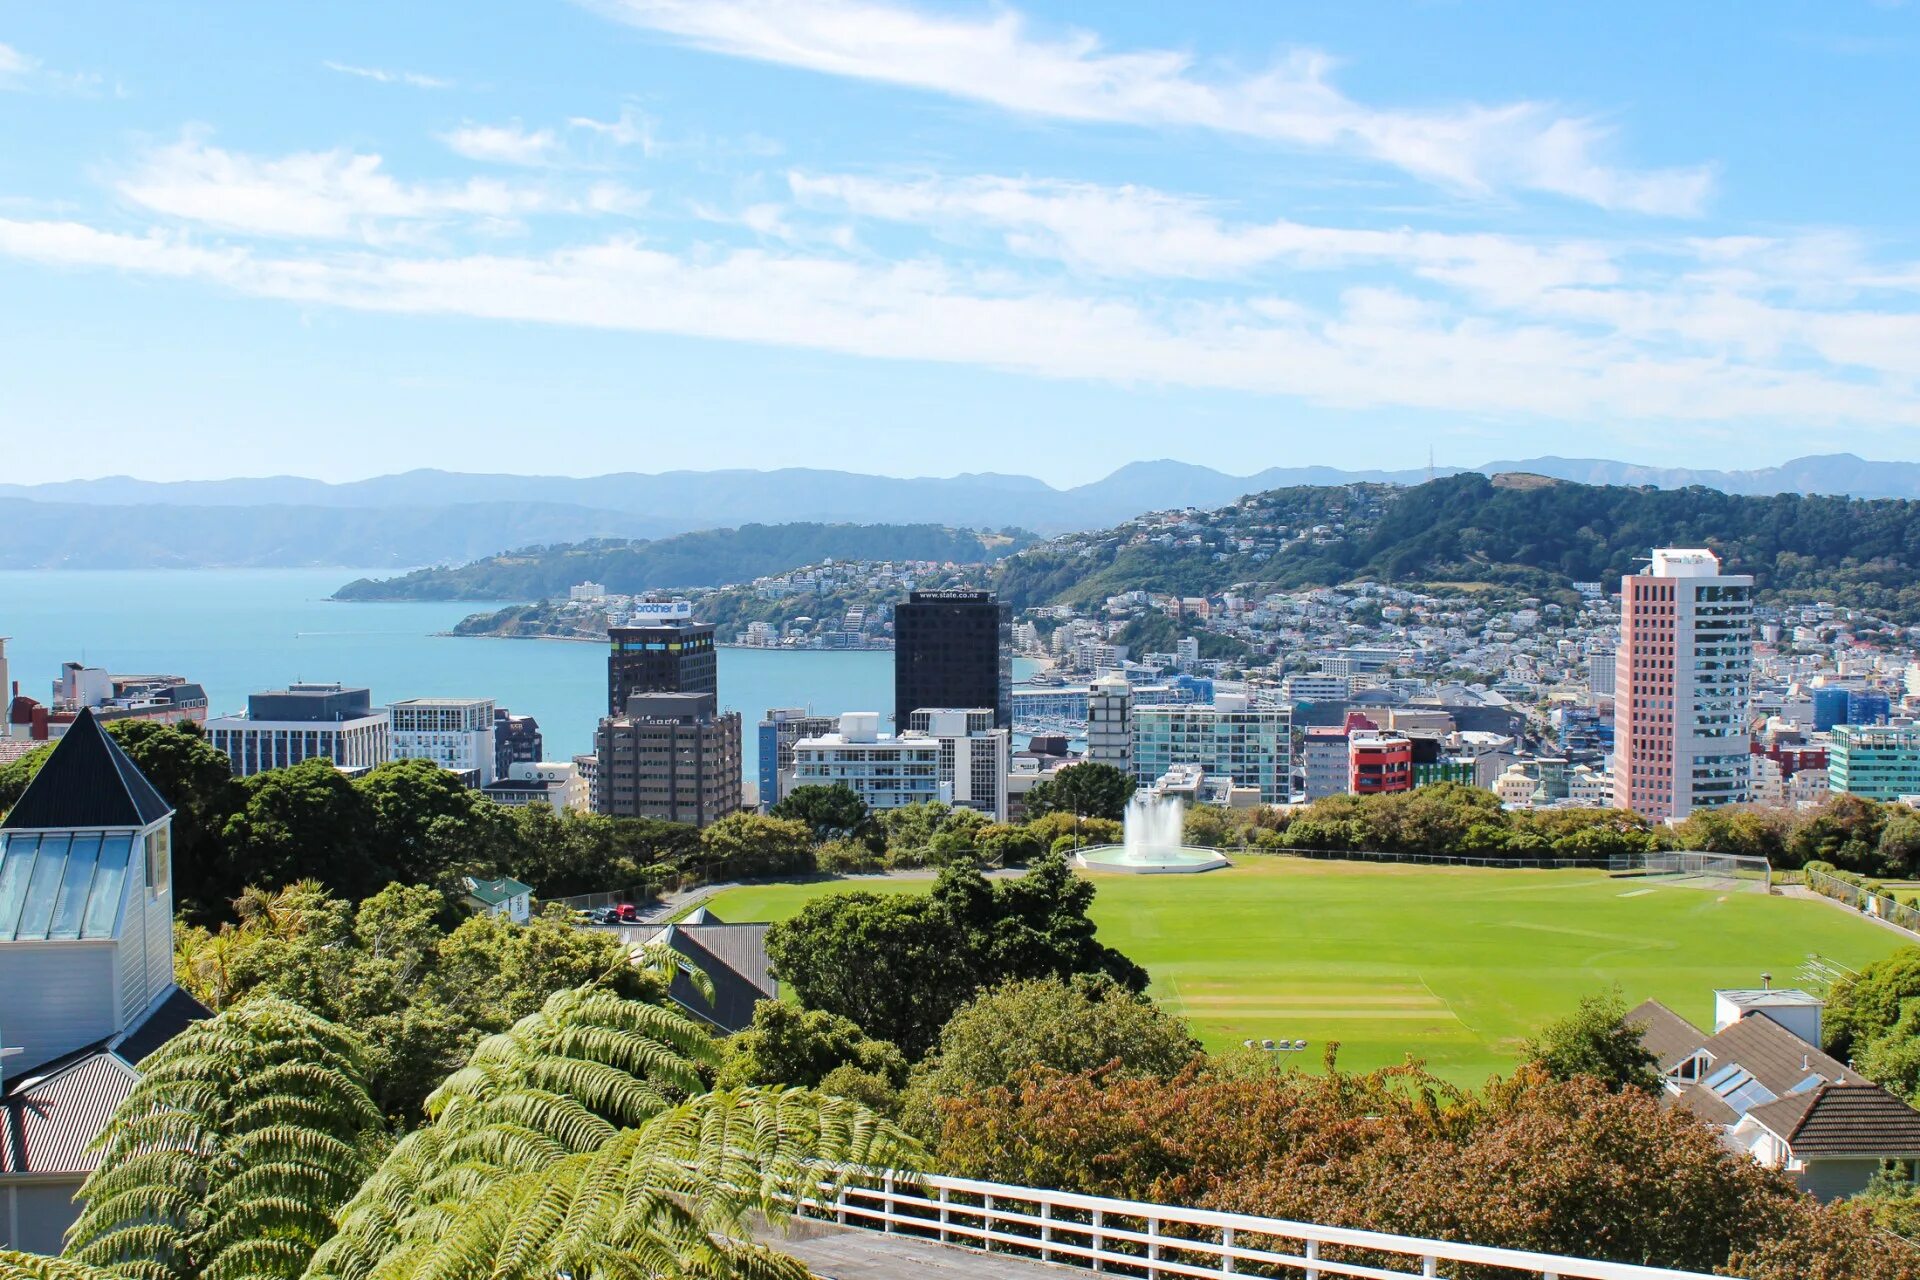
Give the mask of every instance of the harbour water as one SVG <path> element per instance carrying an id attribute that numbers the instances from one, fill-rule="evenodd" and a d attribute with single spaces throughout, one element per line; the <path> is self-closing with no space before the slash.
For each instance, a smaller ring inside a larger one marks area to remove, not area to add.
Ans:
<path id="1" fill-rule="evenodd" d="M 11 673 L 23 692 L 44 701 L 61 663 L 75 659 L 119 673 L 177 673 L 206 687 L 213 715 L 244 710 L 248 693 L 300 679 L 368 685 L 377 703 L 422 696 L 478 696 L 539 719 L 548 758 L 563 759 L 588 749 L 605 700 L 605 651 L 603 645 L 579 642 L 453 637 L 440 634 L 483 605 L 471 602 L 366 603 L 330 601 L 331 591 L 365 572 L 349 569 L 0 572 L 0 636 L 7 636 Z M 827 714 L 859 709 L 891 711 L 893 654 L 883 651 L 795 651 L 728 648 L 719 654 L 720 703 L 745 718 L 745 774 L 756 777 L 757 745 L 752 726 L 769 707 L 802 706 Z"/>

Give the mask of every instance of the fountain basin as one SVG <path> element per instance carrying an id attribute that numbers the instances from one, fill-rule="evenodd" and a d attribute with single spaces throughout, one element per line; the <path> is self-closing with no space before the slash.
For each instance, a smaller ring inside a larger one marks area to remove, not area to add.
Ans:
<path id="1" fill-rule="evenodd" d="M 1075 860 L 1083 869 L 1139 874 L 1193 874 L 1231 866 L 1229 860 L 1213 849 L 1180 845 L 1150 845 L 1130 847 L 1119 843 L 1085 847 L 1077 853 Z"/>

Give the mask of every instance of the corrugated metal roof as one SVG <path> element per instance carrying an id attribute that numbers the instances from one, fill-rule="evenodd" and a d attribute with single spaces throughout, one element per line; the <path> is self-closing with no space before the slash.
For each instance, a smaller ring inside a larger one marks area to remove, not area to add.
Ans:
<path id="1" fill-rule="evenodd" d="M 88 1149 L 138 1081 L 138 1073 L 116 1053 L 96 1052 L 80 1058 L 52 1074 L 31 1078 L 0 1100 L 0 1172 L 11 1174 L 69 1174 L 90 1172 L 97 1161 L 97 1154 Z"/>
<path id="2" fill-rule="evenodd" d="M 90 829 L 143 827 L 166 816 L 172 809 L 113 739 L 101 727 L 90 708 L 83 708 L 20 798 L 0 824 L 5 829 Z"/>
<path id="3" fill-rule="evenodd" d="M 735 924 L 682 924 L 669 925 L 660 936 L 670 948 L 699 967 L 713 981 L 714 999 L 710 1002 L 701 995 L 687 974 L 677 974 L 669 990 L 672 998 L 691 1012 L 728 1032 L 739 1031 L 751 1023 L 754 1005 L 761 999 L 777 998 L 778 984 L 771 976 L 765 949 L 766 923 Z"/>

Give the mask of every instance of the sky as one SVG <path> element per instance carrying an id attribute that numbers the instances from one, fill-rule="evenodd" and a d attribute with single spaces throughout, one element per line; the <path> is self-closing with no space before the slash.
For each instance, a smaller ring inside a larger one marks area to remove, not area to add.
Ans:
<path id="1" fill-rule="evenodd" d="M 1724 5 L 1479 3 L 794 0 L 339 0 L 323 5 L 0 3 L 0 481 L 302 474 L 336 481 L 424 466 L 543 475 L 807 465 L 906 476 L 998 471 L 1082 484 L 1132 460 L 1172 456 L 1244 475 L 1271 466 L 1409 467 L 1550 454 L 1740 468 L 1826 451 L 1920 460 L 1920 6 L 1867 0 Z"/>

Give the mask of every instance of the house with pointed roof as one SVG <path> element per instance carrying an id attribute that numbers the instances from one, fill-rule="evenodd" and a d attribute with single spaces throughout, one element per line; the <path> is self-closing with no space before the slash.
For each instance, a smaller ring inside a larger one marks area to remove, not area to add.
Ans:
<path id="1" fill-rule="evenodd" d="M 703 906 L 678 922 L 627 934 L 637 944 L 662 943 L 703 973 L 712 989 L 711 999 L 684 970 L 674 976 L 668 996 L 695 1017 L 728 1035 L 751 1025 L 754 1007 L 760 1000 L 779 999 L 779 983 L 772 975 L 765 945 L 768 923 L 726 923 Z"/>
<path id="2" fill-rule="evenodd" d="M 57 1252 L 61 1235 L 77 1214 L 72 1197 L 92 1165 L 89 1146 L 131 1087 L 140 1061 L 206 1010 L 174 984 L 172 968 L 171 808 L 88 709 L 83 709 L 0 825 L 0 1139 L 0 1245 Z"/>
<path id="3" fill-rule="evenodd" d="M 1803 1189 L 1830 1200 L 1861 1192 L 1884 1161 L 1920 1162 L 1920 1112 L 1819 1049 L 1820 1001 L 1800 991 L 1730 991 L 1716 993 L 1717 1030 L 1707 1034 L 1657 1001 L 1648 1001 L 1627 1014 L 1626 1025 L 1637 1028 L 1661 1075 L 1666 1104 L 1683 1108 L 1720 1128 L 1724 1143 L 1770 1167 L 1787 1171 Z"/>

